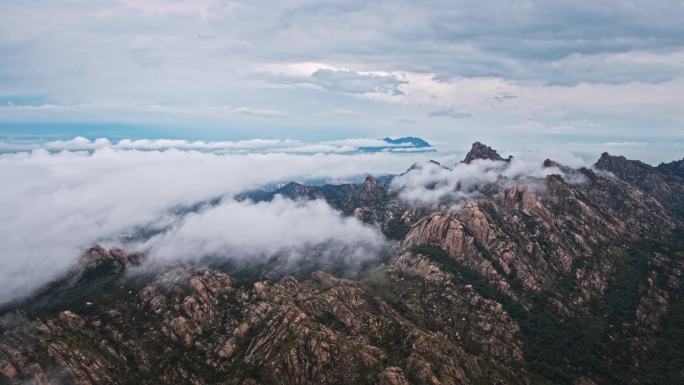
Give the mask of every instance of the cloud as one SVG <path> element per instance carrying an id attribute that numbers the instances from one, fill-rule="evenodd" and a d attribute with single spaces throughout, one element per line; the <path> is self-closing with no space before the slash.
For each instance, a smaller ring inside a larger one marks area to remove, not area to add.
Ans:
<path id="1" fill-rule="evenodd" d="M 684 50 L 680 50 L 668 52 L 652 52 L 640 49 L 626 52 L 578 53 L 573 53 L 553 61 L 545 62 L 531 63 L 525 68 L 519 70 L 519 79 L 533 79 L 543 77 L 548 84 L 575 85 L 583 82 L 588 83 L 623 84 L 637 81 L 647 83 L 659 83 L 681 78 L 684 73 Z"/>
<path id="2" fill-rule="evenodd" d="M 311 83 L 315 85 L 329 90 L 354 94 L 385 93 L 393 95 L 400 95 L 404 93 L 399 89 L 401 85 L 406 83 L 406 81 L 398 79 L 394 74 L 388 74 L 366 73 L 357 71 L 341 69 L 329 69 L 323 68 L 315 71 L 310 77 Z"/>
<path id="3" fill-rule="evenodd" d="M 122 123 L 138 127 L 180 127 L 188 137 L 280 137 L 283 131 L 303 140 L 352 131 L 355 136 L 383 137 L 411 124 L 421 128 L 421 134 L 442 141 L 488 139 L 508 143 L 516 140 L 534 146 L 567 143 L 561 132 L 594 137 L 594 142 L 621 141 L 612 135 L 639 141 L 653 137 L 681 140 L 684 79 L 684 8 L 679 1 L 551 1 L 455 0 L 372 2 L 357 0 L 334 2 L 286 1 L 160 0 L 96 2 L 84 0 L 0 1 L 0 124 Z M 434 119 L 427 116 L 445 106 L 459 106 L 454 113 L 472 113 L 471 119 Z M 638 156 L 656 162 L 665 161 L 680 149 L 671 149 L 664 155 L 660 148 L 645 146 Z M 339 109 L 364 112 L 364 119 L 339 119 Z M 392 122 L 398 116 L 414 117 L 415 121 Z"/>
<path id="4" fill-rule="evenodd" d="M 395 173 L 407 168 L 414 161 L 424 156 L 410 157 L 388 153 L 349 155 L 325 154 L 300 155 L 280 153 L 222 154 L 172 148 L 162 151 L 144 151 L 118 148 L 100 141 L 101 147 L 90 151 L 70 150 L 49 151 L 43 148 L 0 155 L 0 245 L 0 257 L 3 267 L 0 271 L 0 302 L 24 295 L 69 268 L 77 259 L 82 249 L 98 242 L 112 242 L 143 227 L 175 222 L 169 216 L 175 208 L 222 197 L 226 199 L 224 204 L 177 224 L 168 236 L 176 236 L 183 241 L 190 241 L 194 224 L 215 219 L 233 208 L 245 218 L 251 216 L 249 228 L 269 228 L 269 223 L 259 223 L 260 219 L 270 221 L 279 216 L 280 234 L 262 234 L 270 239 L 279 236 L 284 240 L 273 242 L 284 247 L 295 243 L 304 230 L 293 225 L 291 234 L 281 225 L 286 221 L 311 215 L 330 215 L 330 218 L 309 218 L 304 224 L 326 224 L 310 227 L 311 231 L 326 231 L 328 227 L 339 230 L 339 237 L 359 234 L 370 246 L 373 236 L 359 224 L 343 219 L 320 202 L 302 205 L 280 201 L 271 206 L 231 202 L 230 197 L 239 192 L 267 184 L 314 179 L 329 179 L 342 180 L 359 176 L 370 170 L 379 173 Z M 313 234 L 305 240 L 311 244 L 321 240 L 348 246 L 348 241 L 326 233 L 317 237 Z M 237 234 L 243 230 L 226 228 L 221 237 L 230 239 L 230 232 Z M 235 225 L 229 218 L 220 223 Z M 161 244 L 155 244 L 154 250 L 161 250 Z"/>
<path id="5" fill-rule="evenodd" d="M 390 4 L 355 1 L 317 6 L 287 2 L 278 3 L 288 10 L 278 19 L 283 27 L 276 39 L 281 37 L 290 50 L 309 50 L 307 55 L 296 55 L 299 60 L 358 63 L 360 68 L 380 68 L 385 70 L 431 73 L 442 79 L 458 76 L 473 77 L 499 77 L 510 80 L 533 80 L 552 83 L 576 84 L 581 82 L 630 81 L 656 81 L 681 75 L 681 69 L 671 57 L 673 53 L 682 52 L 683 42 L 678 38 L 684 31 L 679 22 L 684 13 L 678 1 L 627 2 L 611 0 L 600 3 L 561 1 L 551 3 L 540 0 L 521 2 L 459 0 L 455 2 L 436 0 L 428 7 L 421 3 L 400 1 Z M 630 67 L 628 62 L 653 68 L 647 73 L 620 68 L 620 63 Z M 593 68 L 578 62 L 578 58 L 593 63 Z M 397 17 L 409 14 L 413 17 Z"/>
<path id="6" fill-rule="evenodd" d="M 410 117 L 398 117 L 392 119 L 392 122 L 400 124 L 413 124 L 411 125 L 417 124 L 420 122 L 414 118 Z"/>
<path id="7" fill-rule="evenodd" d="M 224 72 L 240 71 L 260 63 L 325 62 L 366 71 L 403 71 L 435 74 L 438 78 L 494 76 L 510 80 L 534 80 L 553 83 L 576 84 L 580 82 L 627 81 L 660 81 L 682 75 L 676 60 L 684 48 L 681 3 L 666 0 L 630 1 L 608 0 L 600 3 L 534 0 L 523 2 L 457 0 L 434 0 L 430 5 L 404 0 L 386 4 L 352 0 L 339 3 L 313 4 L 306 2 L 278 0 L 269 3 L 213 0 L 196 2 L 155 0 L 114 2 L 96 5 L 83 0 L 69 1 L 57 0 L 48 5 L 23 2 L 7 2 L 2 5 L 2 37 L 8 45 L 5 67 L 22 75 L 39 72 L 34 81 L 44 78 L 66 90 L 69 82 L 61 83 L 55 76 L 60 75 L 95 77 L 100 67 L 114 68 L 143 81 L 144 85 L 164 83 L 187 74 L 189 79 L 202 81 L 203 86 L 225 87 Z M 130 61 L 130 41 L 138 48 L 157 48 L 160 53 L 160 71 L 175 77 L 145 77 L 147 71 Z M 92 41 L 94 46 L 86 52 L 73 42 Z M 50 68 L 38 59 L 54 57 Z M 80 64 L 81 71 L 66 71 L 72 64 Z M 218 37 L 214 39 L 197 39 L 197 35 Z M 110 61 L 102 57 L 127 60 Z"/>
<path id="8" fill-rule="evenodd" d="M 286 63 L 278 65 L 271 64 L 262 66 L 261 70 L 265 71 L 264 76 L 271 82 L 280 86 L 291 87 L 348 94 L 354 96 L 383 95 L 404 95 L 401 86 L 409 83 L 404 78 L 404 74 L 400 73 L 381 71 L 363 71 L 338 67 L 321 63 L 306 62 L 302 63 Z"/>
<path id="9" fill-rule="evenodd" d="M 543 167 L 541 161 L 533 158 L 524 158 L 514 157 L 511 162 L 484 160 L 476 160 L 468 164 L 464 163 L 458 163 L 451 169 L 429 162 L 416 167 L 404 174 L 393 179 L 391 187 L 399 192 L 400 197 L 409 202 L 424 205 L 433 205 L 445 202 L 453 206 L 457 206 L 469 200 L 474 200 L 479 198 L 483 187 L 489 184 L 497 183 L 503 186 L 522 185 L 531 187 L 541 191 L 543 187 L 539 179 L 551 174 L 562 174 L 572 183 L 583 183 L 584 179 L 577 174 L 566 175 L 557 167 Z"/>
<path id="10" fill-rule="evenodd" d="M 628 146 L 644 146 L 648 144 L 649 143 L 644 142 L 632 141 L 625 141 L 623 142 L 607 142 L 600 144 L 603 146 L 617 147 Z"/>
<path id="11" fill-rule="evenodd" d="M 206 105 L 200 106 L 157 104 L 139 104 L 127 102 L 117 103 L 106 102 L 96 103 L 85 103 L 73 104 L 56 102 L 46 103 L 27 103 L 17 104 L 9 100 L 5 106 L 0 103 L 0 108 L 10 111 L 26 111 L 34 113 L 40 111 L 68 112 L 107 111 L 120 111 L 135 112 L 156 113 L 198 116 L 235 114 L 244 115 L 249 115 L 259 117 L 287 117 L 288 115 L 282 111 L 270 109 L 249 107 L 245 106 L 239 107 L 233 107 L 225 105 Z"/>
<path id="12" fill-rule="evenodd" d="M 173 149 L 180 150 L 193 150 L 206 152 L 242 154 L 253 153 L 287 153 L 300 154 L 323 153 L 353 153 L 361 151 L 366 152 L 371 150 L 392 152 L 399 151 L 410 151 L 412 144 L 400 143 L 390 143 L 382 139 L 354 138 L 315 142 L 305 142 L 289 139 L 253 139 L 234 141 L 191 141 L 180 139 L 123 139 L 117 142 L 113 142 L 106 138 L 100 138 L 93 140 L 80 136 L 69 140 L 60 140 L 41 143 L 0 141 L 0 152 L 16 152 L 40 149 L 51 151 L 89 151 L 104 149 L 144 150 L 144 151 Z M 427 148 L 416 148 L 417 151 L 425 151 Z"/>
<path id="13" fill-rule="evenodd" d="M 244 260 L 261 260 L 278 255 L 297 262 L 309 254 L 316 254 L 313 249 L 322 246 L 324 254 L 338 256 L 352 266 L 375 257 L 385 243 L 385 239 L 378 230 L 361 222 L 354 217 L 344 217 L 322 200 L 297 202 L 277 196 L 273 201 L 257 203 L 228 201 L 200 212 L 188 215 L 164 233 L 153 237 L 137 247 L 148 253 L 153 260 L 199 260 L 203 257 L 227 257 Z"/>
<path id="14" fill-rule="evenodd" d="M 229 3 L 219 0 L 202 0 L 198 1 L 176 0 L 169 1 L 167 0 L 121 0 L 121 3 L 135 11 L 141 11 L 153 14 L 166 15 L 182 15 L 199 17 L 204 18 L 208 17 L 208 13 L 212 11 L 216 12 L 230 7 Z"/>
<path id="15" fill-rule="evenodd" d="M 498 102 L 504 102 L 511 99 L 515 99 L 516 97 L 515 95 L 507 94 L 508 93 L 504 93 L 502 94 L 493 96 L 492 99 L 496 100 Z"/>
<path id="16" fill-rule="evenodd" d="M 335 115 L 347 117 L 357 117 L 362 115 L 362 113 L 358 111 L 354 110 L 350 110 L 346 109 L 337 108 L 332 111 Z"/>
<path id="17" fill-rule="evenodd" d="M 269 109 L 265 109 L 246 107 L 239 107 L 235 109 L 234 108 L 234 112 L 238 114 L 250 115 L 253 116 L 274 118 L 277 117 L 285 117 L 289 115 L 281 111 Z"/>
<path id="18" fill-rule="evenodd" d="M 445 107 L 429 113 L 428 113 L 427 117 L 448 117 L 454 119 L 467 119 L 472 117 L 472 113 L 462 111 L 454 107 Z"/>

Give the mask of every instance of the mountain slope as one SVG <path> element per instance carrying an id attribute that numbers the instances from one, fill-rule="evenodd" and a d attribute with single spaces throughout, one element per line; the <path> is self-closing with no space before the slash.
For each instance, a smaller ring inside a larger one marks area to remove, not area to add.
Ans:
<path id="1" fill-rule="evenodd" d="M 657 168 L 636 160 L 629 160 L 622 156 L 613 156 L 607 153 L 603 153 L 600 158 L 595 164 L 596 169 L 604 170 L 612 173 L 621 179 L 637 187 L 656 198 L 665 206 L 679 215 L 684 214 L 684 177 L 681 171 L 683 167 L 684 161 L 676 161 L 666 164 L 661 164 Z"/>

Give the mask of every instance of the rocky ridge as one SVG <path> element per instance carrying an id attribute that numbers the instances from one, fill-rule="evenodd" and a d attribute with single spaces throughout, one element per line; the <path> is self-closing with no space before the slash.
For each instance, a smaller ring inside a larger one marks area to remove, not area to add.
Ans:
<path id="1" fill-rule="evenodd" d="M 500 156 L 497 151 L 490 147 L 480 142 L 474 142 L 471 148 L 467 154 L 462 162 L 468 164 L 475 160 L 509 161 L 513 158 L 510 155 L 509 158 L 505 159 Z"/>

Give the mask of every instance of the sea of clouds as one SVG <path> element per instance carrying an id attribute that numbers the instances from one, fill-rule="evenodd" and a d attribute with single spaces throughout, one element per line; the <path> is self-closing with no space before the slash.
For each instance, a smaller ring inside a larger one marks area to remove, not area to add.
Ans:
<path id="1" fill-rule="evenodd" d="M 228 257 L 259 261 L 278 255 L 295 262 L 314 249 L 324 249 L 353 264 L 373 259 L 388 244 L 379 230 L 352 217 L 345 217 L 322 201 L 293 201 L 279 197 L 269 202 L 237 201 L 236 194 L 267 185 L 274 186 L 292 181 L 328 181 L 333 183 L 358 179 L 367 173 L 381 175 L 402 173 L 416 162 L 419 166 L 394 179 L 392 186 L 409 203 L 431 205 L 446 197 L 464 200 L 477 198 L 477 191 L 482 185 L 500 180 L 510 183 L 529 183 L 528 176 L 541 177 L 561 170 L 541 167 L 545 153 L 516 154 L 512 162 L 476 161 L 470 164 L 458 163 L 455 155 L 439 155 L 436 160 L 453 167 L 445 168 L 426 161 L 437 154 L 384 152 L 362 153 L 346 149 L 379 144 L 375 140 L 356 139 L 310 144 L 306 152 L 298 141 L 255 140 L 236 142 L 195 142 L 168 140 L 125 140 L 115 143 L 105 139 L 92 140 L 77 138 L 72 140 L 35 144 L 0 154 L 0 257 L 3 267 L 0 271 L 0 303 L 22 297 L 68 270 L 76 263 L 83 250 L 97 243 L 145 252 L 148 260 L 158 262 L 197 261 L 205 257 Z M 579 158 L 568 156 L 558 160 L 572 166 L 582 163 Z M 134 235 L 141 230 L 150 230 L 144 238 Z"/>
<path id="2" fill-rule="evenodd" d="M 222 256 L 226 258 L 240 258 L 263 259 L 276 255 L 286 259 L 282 263 L 294 264 L 310 252 L 315 250 L 316 258 L 335 258 L 336 262 L 344 263 L 347 269 L 354 269 L 362 262 L 370 260 L 380 252 L 386 241 L 383 235 L 375 228 L 363 223 L 354 217 L 343 217 L 323 200 L 294 201 L 277 195 L 272 201 L 255 203 L 251 202 L 228 200 L 208 209 L 188 214 L 184 218 L 158 234 L 151 237 L 137 246 L 148 253 L 153 260 L 193 261 L 203 256 Z"/>
<path id="3" fill-rule="evenodd" d="M 433 147 L 416 147 L 408 143 L 391 143 L 381 139 L 356 138 L 322 141 L 312 143 L 289 139 L 252 139 L 233 141 L 207 141 L 199 140 L 193 141 L 181 139 L 123 139 L 116 142 L 106 138 L 100 138 L 93 140 L 81 136 L 68 140 L 58 140 L 49 142 L 11 141 L 0 142 L 0 152 L 14 152 L 41 149 L 52 151 L 90 151 L 106 148 L 149 151 L 173 149 L 180 150 L 193 150 L 205 152 L 246 154 L 251 153 L 286 153 L 299 154 L 332 153 L 347 154 L 361 152 L 424 152 L 433 150 Z"/>
<path id="4" fill-rule="evenodd" d="M 136 245 L 124 245 L 146 251 L 151 259 L 194 259 L 205 255 L 228 253 L 246 258 L 262 258 L 282 252 L 295 256 L 299 250 L 320 244 L 335 245 L 354 259 L 371 258 L 385 239 L 376 229 L 353 218 L 344 218 L 324 202 L 296 202 L 280 199 L 265 203 L 237 202 L 232 198 L 235 194 L 265 185 L 316 179 L 337 182 L 359 177 L 370 171 L 376 174 L 399 173 L 422 156 L 386 152 L 340 154 L 336 151 L 273 151 L 273 142 L 252 141 L 240 142 L 197 142 L 154 140 L 133 140 L 114 143 L 107 140 L 87 140 L 77 138 L 71 141 L 52 142 L 34 146 L 29 150 L 17 150 L 0 155 L 0 259 L 4 267 L 0 270 L 0 302 L 23 296 L 69 269 L 78 259 L 83 249 L 97 243 L 114 244 L 123 236 L 139 228 L 165 228 L 164 232 Z M 220 202 L 193 213 L 177 217 L 172 214 L 176 209 L 218 198 Z M 209 148 L 225 148 L 238 145 L 244 148 L 255 147 L 257 151 L 244 153 L 205 151 Z M 335 145 L 364 145 L 377 143 L 372 140 L 349 140 Z M 300 144 L 281 145 L 289 150 Z M 316 146 L 336 146 L 327 142 Z"/>

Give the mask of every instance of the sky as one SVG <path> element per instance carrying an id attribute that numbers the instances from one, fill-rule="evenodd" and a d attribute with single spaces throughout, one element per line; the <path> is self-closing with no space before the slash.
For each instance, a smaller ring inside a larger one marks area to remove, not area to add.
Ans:
<path id="1" fill-rule="evenodd" d="M 494 146 L 504 156 L 515 155 L 512 163 L 461 165 L 448 171 L 430 164 L 396 180 L 395 186 L 407 202 L 431 205 L 445 197 L 475 201 L 479 186 L 505 177 L 514 184 L 560 170 L 540 168 L 545 157 L 573 167 L 591 165 L 603 150 L 654 164 L 684 157 L 684 0 L 555 0 L 312 1 L 306 0 L 0 0 L 0 181 L 0 282 L 0 303 L 24 296 L 75 265 L 82 250 L 97 243 L 146 252 L 150 259 L 196 260 L 208 254 L 255 259 L 284 254 L 296 261 L 321 245 L 358 263 L 373 258 L 389 241 L 375 228 L 340 213 L 321 201 L 295 202 L 279 198 L 267 203 L 237 201 L 235 195 L 250 189 L 296 181 L 358 181 L 366 175 L 400 174 L 414 163 L 433 159 L 454 167 L 475 140 Z M 379 141 L 385 137 L 417 136 L 428 140 L 436 152 L 411 151 Z M 140 244 L 131 244 L 126 236 L 151 228 L 161 232 Z M 183 214 L 182 207 L 201 207 L 196 213 Z M 362 148 L 381 146 L 387 150 L 371 153 Z M 220 203 L 212 207 L 202 203 L 220 197 Z"/>
<path id="2" fill-rule="evenodd" d="M 684 150 L 684 0 L 557 0 L 443 0 L 425 1 L 191 0 L 0 0 L 0 138 L 69 139 L 76 136 L 111 138 L 170 138 L 198 140 L 289 139 L 309 142 L 411 135 L 425 138 L 445 149 L 462 149 L 477 139 L 510 151 L 536 148 L 564 148 L 591 157 L 605 150 L 654 163 L 682 158 Z"/>

